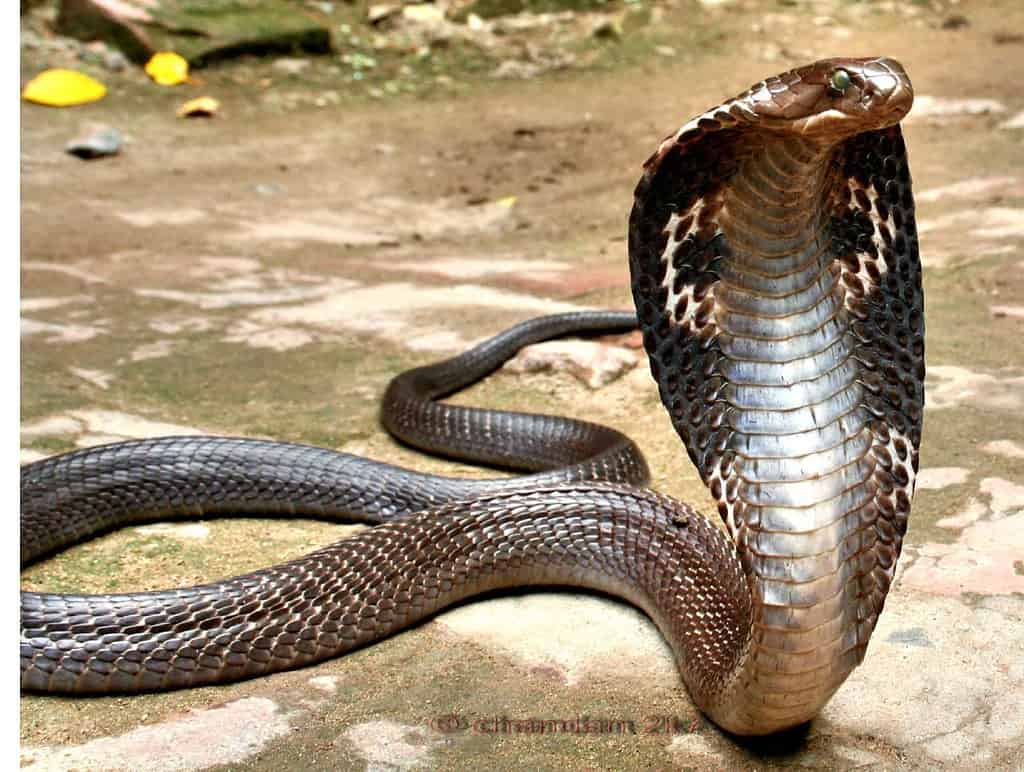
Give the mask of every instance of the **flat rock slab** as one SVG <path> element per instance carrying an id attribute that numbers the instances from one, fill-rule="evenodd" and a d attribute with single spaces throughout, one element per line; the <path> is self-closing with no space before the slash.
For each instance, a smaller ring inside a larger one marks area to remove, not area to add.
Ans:
<path id="1" fill-rule="evenodd" d="M 63 34 L 85 40 L 102 40 L 121 49 L 135 63 L 144 63 L 157 51 L 176 51 L 196 67 L 217 60 L 248 54 L 300 51 L 328 54 L 332 48 L 329 28 L 293 4 L 287 4 L 270 0 L 208 0 L 198 3 L 181 0 L 62 0 L 56 29 Z"/>

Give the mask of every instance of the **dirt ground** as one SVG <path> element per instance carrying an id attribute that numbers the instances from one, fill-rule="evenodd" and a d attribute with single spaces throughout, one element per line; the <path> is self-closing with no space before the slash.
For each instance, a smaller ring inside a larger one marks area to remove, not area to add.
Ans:
<path id="1" fill-rule="evenodd" d="M 205 87 L 224 102 L 221 116 L 201 122 L 173 118 L 185 95 L 124 79 L 105 101 L 75 110 L 22 107 L 22 461 L 116 439 L 188 432 L 273 438 L 332 447 L 428 471 L 482 476 L 488 472 L 420 456 L 388 439 L 377 424 L 377 403 L 389 378 L 535 314 L 580 307 L 630 307 L 624 228 L 642 163 L 664 137 L 692 116 L 768 75 L 826 56 L 890 55 L 904 63 L 916 87 L 917 106 L 904 125 L 917 197 L 926 295 L 928 394 L 920 482 L 900 572 L 866 659 L 817 720 L 796 735 L 748 745 L 723 735 L 695 712 L 655 628 L 639 613 L 613 601 L 568 593 L 516 595 L 466 606 L 354 655 L 302 670 L 227 686 L 134 697 L 71 699 L 26 695 L 21 700 L 22 764 L 33 769 L 493 769 L 842 768 L 1021 767 L 1024 763 L 1024 137 L 1024 4 L 1009 0 L 932 7 L 918 3 L 758 2 L 674 6 L 659 24 L 661 39 L 699 24 L 707 45 L 609 67 L 568 71 L 514 83 L 479 78 L 458 91 L 316 106 L 317 75 L 288 87 L 312 96 L 285 109 L 259 88 L 235 82 L 231 63 L 204 72 Z M 134 527 L 81 546 L 22 572 L 23 590 L 125 592 L 201 582 L 283 561 L 345 536 L 356 527 L 307 521 L 232 520 Z M 456 399 L 467 403 L 586 416 L 632 435 L 651 461 L 654 488 L 715 511 L 669 425 L 643 363 L 596 390 L 565 373 L 499 373 Z M 63 153 L 64 144 L 91 121 L 116 125 L 129 139 L 120 156 L 86 163 Z M 602 732 L 544 735 L 500 731 L 501 719 L 584 717 L 607 721 Z M 245 63 L 257 77 L 271 64 Z"/>

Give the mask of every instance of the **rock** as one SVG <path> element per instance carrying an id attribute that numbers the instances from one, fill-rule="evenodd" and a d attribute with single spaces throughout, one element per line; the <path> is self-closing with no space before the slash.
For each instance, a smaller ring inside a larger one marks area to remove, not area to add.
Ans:
<path id="1" fill-rule="evenodd" d="M 990 307 L 990 313 L 997 318 L 1010 318 L 1024 320 L 1024 306 L 995 305 Z"/>
<path id="2" fill-rule="evenodd" d="M 593 389 L 601 388 L 620 377 L 638 364 L 640 357 L 635 351 L 594 341 L 580 340 L 555 340 L 528 346 L 521 351 L 504 366 L 512 372 L 525 373 L 550 371 L 561 372 L 568 371 Z"/>
<path id="3" fill-rule="evenodd" d="M 273 64 L 273 69 L 286 75 L 293 76 L 299 75 L 310 66 L 311 62 L 309 59 L 284 57 L 276 60 Z"/>
<path id="4" fill-rule="evenodd" d="M 514 60 L 505 60 L 500 63 L 493 73 L 493 77 L 504 79 L 529 79 L 537 76 L 544 69 L 539 65 L 534 63 Z"/>
<path id="5" fill-rule="evenodd" d="M 367 9 L 367 21 L 372 25 L 379 25 L 398 14 L 401 10 L 401 6 L 394 4 L 370 4 Z"/>
<path id="6" fill-rule="evenodd" d="M 99 64 L 111 71 L 118 72 L 124 70 L 128 63 L 127 59 L 121 51 L 111 49 L 105 42 L 96 40 L 81 47 L 78 53 L 80 59 Z"/>
<path id="7" fill-rule="evenodd" d="M 107 126 L 97 126 L 81 136 L 70 141 L 65 148 L 65 152 L 85 160 L 89 160 L 118 154 L 123 143 L 123 136 L 118 129 Z"/>
<path id="8" fill-rule="evenodd" d="M 104 55 L 102 62 L 104 67 L 110 71 L 117 72 L 123 71 L 128 66 L 128 59 L 121 51 L 111 51 Z"/>
<path id="9" fill-rule="evenodd" d="M 331 49 L 330 29 L 311 14 L 293 6 L 286 9 L 272 0 L 250 0 L 243 5 L 222 0 L 208 0 L 201 4 L 190 4 L 177 0 L 61 0 L 55 28 L 58 32 L 82 40 L 101 40 L 116 46 L 133 62 L 143 65 L 158 51 L 174 51 L 181 54 L 194 66 L 241 55 L 302 50 L 311 53 L 329 53 Z"/>
<path id="10" fill-rule="evenodd" d="M 407 5 L 402 8 L 401 13 L 404 20 L 423 24 L 437 24 L 445 21 L 444 11 L 438 6 L 427 4 L 419 5 Z"/>
<path id="11" fill-rule="evenodd" d="M 254 186 L 255 192 L 262 196 L 270 197 L 279 195 L 283 193 L 284 189 L 281 185 L 274 183 L 259 183 Z"/>
<path id="12" fill-rule="evenodd" d="M 969 26 L 970 22 L 963 14 L 952 14 L 945 18 L 941 24 L 941 28 L 947 30 L 954 30 Z"/>

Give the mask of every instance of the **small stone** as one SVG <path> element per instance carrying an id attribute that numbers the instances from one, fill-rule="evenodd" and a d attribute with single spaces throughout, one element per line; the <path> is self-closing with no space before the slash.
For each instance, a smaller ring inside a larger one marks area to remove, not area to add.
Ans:
<path id="1" fill-rule="evenodd" d="M 128 63 L 127 57 L 119 51 L 111 51 L 103 56 L 103 66 L 107 69 L 114 72 L 121 72 L 127 67 Z"/>
<path id="2" fill-rule="evenodd" d="M 98 126 L 79 137 L 70 141 L 65 148 L 66 152 L 79 158 L 87 160 L 118 154 L 123 143 L 123 136 L 118 129 L 107 126 Z"/>
<path id="3" fill-rule="evenodd" d="M 512 372 L 525 373 L 551 371 L 568 371 L 592 389 L 598 389 L 614 381 L 636 366 L 640 358 L 635 351 L 594 341 L 578 340 L 556 340 L 527 346 L 504 366 Z"/>
<path id="4" fill-rule="evenodd" d="M 963 14 L 952 14 L 944 19 L 941 24 L 941 28 L 947 30 L 954 30 L 969 26 L 970 22 Z"/>
<path id="5" fill-rule="evenodd" d="M 928 638 L 927 633 L 923 627 L 913 627 L 897 630 L 890 633 L 886 640 L 891 643 L 900 643 L 908 646 L 923 647 L 930 647 L 933 645 Z"/>
<path id="6" fill-rule="evenodd" d="M 1018 306 L 998 305 L 990 307 L 990 313 L 997 318 L 1010 318 L 1024 320 L 1024 306 Z"/>
<path id="7" fill-rule="evenodd" d="M 444 12 L 440 7 L 433 5 L 424 4 L 418 5 L 404 6 L 401 11 L 403 20 L 415 23 L 431 25 L 432 24 L 438 24 L 444 22 Z"/>
<path id="8" fill-rule="evenodd" d="M 656 54 L 664 57 L 669 58 L 673 57 L 677 55 L 677 50 L 671 46 L 663 45 L 659 45 L 654 48 Z"/>
<path id="9" fill-rule="evenodd" d="M 273 69 L 286 75 L 291 76 L 297 76 L 309 67 L 311 63 L 309 59 L 297 58 L 286 58 L 278 58 L 272 65 Z"/>
<path id="10" fill-rule="evenodd" d="M 270 197 L 279 195 L 283 192 L 283 188 L 279 184 L 273 183 L 259 183 L 254 186 L 254 191 L 260 195 Z"/>
<path id="11" fill-rule="evenodd" d="M 515 60 L 505 60 L 500 63 L 493 73 L 493 77 L 503 79 L 529 79 L 535 77 L 540 73 L 542 69 L 540 65 L 534 63 Z"/>
<path id="12" fill-rule="evenodd" d="M 397 14 L 402 8 L 396 4 L 371 4 L 367 10 L 367 21 L 372 25 L 378 25 Z"/>

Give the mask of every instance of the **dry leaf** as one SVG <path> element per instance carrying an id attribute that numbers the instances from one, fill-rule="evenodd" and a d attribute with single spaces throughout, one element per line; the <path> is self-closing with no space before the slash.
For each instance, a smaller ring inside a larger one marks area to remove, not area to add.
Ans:
<path id="1" fill-rule="evenodd" d="M 158 52 L 152 56 L 145 66 L 145 71 L 156 83 L 166 86 L 172 86 L 188 81 L 188 61 L 176 53 L 170 52 Z"/>
<path id="2" fill-rule="evenodd" d="M 220 105 L 219 101 L 211 97 L 206 96 L 193 99 L 188 101 L 181 106 L 177 112 L 178 118 L 207 117 L 212 117 L 216 115 L 219 109 Z"/>
<path id="3" fill-rule="evenodd" d="M 50 69 L 42 72 L 27 84 L 22 95 L 24 100 L 44 105 L 61 107 L 77 105 L 97 101 L 106 95 L 106 87 L 98 81 L 82 73 L 64 69 Z"/>

